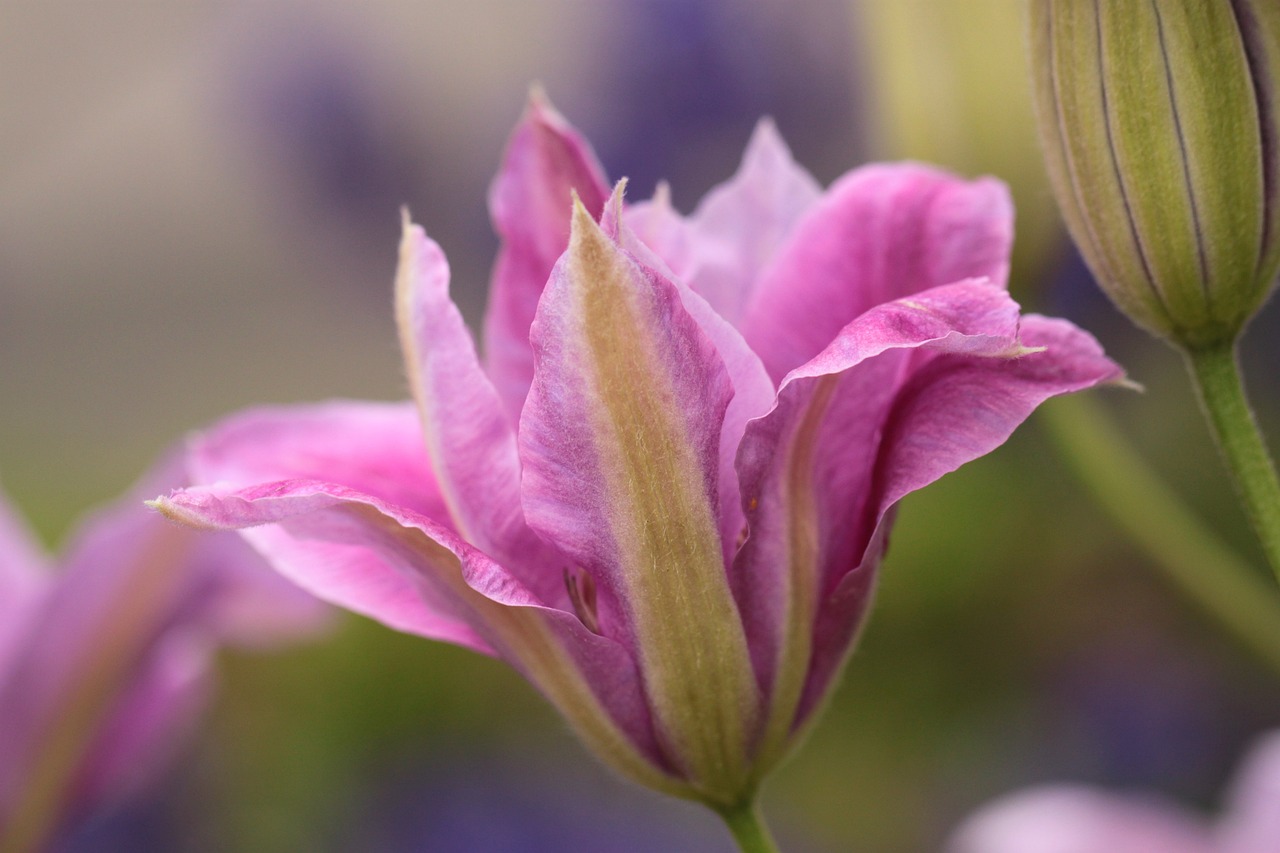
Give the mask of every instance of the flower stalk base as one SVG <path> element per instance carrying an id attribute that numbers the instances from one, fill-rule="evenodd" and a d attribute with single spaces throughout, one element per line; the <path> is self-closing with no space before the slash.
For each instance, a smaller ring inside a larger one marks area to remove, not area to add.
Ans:
<path id="1" fill-rule="evenodd" d="M 719 811 L 742 853 L 780 853 L 777 845 L 769 831 L 755 802 L 749 801 L 741 806 Z"/>

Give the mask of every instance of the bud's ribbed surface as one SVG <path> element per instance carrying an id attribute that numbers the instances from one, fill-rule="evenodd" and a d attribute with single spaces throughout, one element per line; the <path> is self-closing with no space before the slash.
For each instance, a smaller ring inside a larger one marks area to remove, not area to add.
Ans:
<path id="1" fill-rule="evenodd" d="M 1153 0 L 1031 0 L 1031 44 L 1036 103 L 1042 142 L 1054 188 L 1072 235 L 1101 286 L 1123 312 L 1142 327 L 1185 346 L 1198 347 L 1233 339 L 1270 293 L 1280 258 L 1280 127 L 1277 122 L 1277 79 L 1280 75 L 1280 4 L 1273 0 L 1202 0 L 1164 3 Z"/>

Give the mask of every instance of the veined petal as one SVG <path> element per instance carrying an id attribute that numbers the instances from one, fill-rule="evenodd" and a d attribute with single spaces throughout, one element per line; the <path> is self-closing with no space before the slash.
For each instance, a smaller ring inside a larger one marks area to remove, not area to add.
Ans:
<path id="1" fill-rule="evenodd" d="M 807 718 L 847 653 L 872 587 L 887 528 L 886 513 L 903 495 L 997 447 L 1043 399 L 1121 376 L 1092 339 L 1069 324 L 1029 317 L 1019 332 L 1018 308 L 1002 289 L 980 280 L 941 287 L 872 309 L 847 326 L 823 353 L 786 377 L 774 411 L 749 425 L 738 459 L 751 534 L 735 567 L 735 586 L 753 644 L 753 659 L 771 693 L 771 718 L 765 753 L 780 749 L 795 726 Z"/>
<path id="2" fill-rule="evenodd" d="M 624 646 L 588 631 L 574 615 L 545 607 L 517 579 L 444 526 L 413 512 L 336 484 L 311 481 L 284 481 L 235 490 L 212 488 L 186 490 L 153 502 L 163 513 L 185 523 L 213 529 L 239 529 L 278 569 L 318 596 L 401 630 L 445 640 L 501 657 L 517 668 L 560 710 L 589 745 L 617 769 L 647 785 L 686 797 L 689 790 L 668 774 L 654 737 L 635 666 Z"/>
<path id="3" fill-rule="evenodd" d="M 759 358 L 749 347 L 739 331 L 701 296 L 676 277 L 670 280 L 684 308 L 721 357 L 732 387 L 733 395 L 725 411 L 720 437 L 719 527 L 726 566 L 731 562 L 745 532 L 745 523 L 736 465 L 737 450 L 748 422 L 766 413 L 773 405 L 776 390 Z M 630 226 L 632 208 L 624 210 L 622 201 L 625 181 L 619 181 L 601 223 L 602 229 L 639 263 L 665 275 L 668 271 L 663 262 Z"/>
<path id="4" fill-rule="evenodd" d="M 673 285 L 620 249 L 581 204 L 575 205 L 570 248 L 552 275 L 531 332 L 537 369 L 520 428 L 524 500 L 529 523 L 560 546 L 600 583 L 623 623 L 621 632 L 634 646 L 662 742 L 680 769 L 710 796 L 731 790 L 740 793 L 749 741 L 753 738 L 756 691 L 740 620 L 729 591 L 718 530 L 719 438 L 732 390 L 722 359 L 685 309 Z"/>
<path id="5" fill-rule="evenodd" d="M 479 365 L 470 333 L 449 295 L 449 268 L 442 250 L 406 217 L 396 280 L 396 311 L 407 372 L 425 432 L 428 458 L 454 526 L 464 539 L 511 569 L 544 603 L 564 609 L 568 604 L 561 569 L 549 547 L 526 525 L 520 501 L 520 469 L 515 430 L 489 380 Z"/>
<path id="6" fill-rule="evenodd" d="M 1004 286 L 1012 237 L 1012 205 L 1006 186 L 992 178 L 964 182 L 946 173 L 916 164 L 865 166 L 839 179 L 799 222 L 762 277 L 740 327 L 775 381 L 820 353 L 845 325 L 872 307 L 916 292 L 968 278 L 985 277 Z"/>
<path id="7" fill-rule="evenodd" d="M 771 119 L 763 119 L 757 124 L 737 172 L 729 181 L 710 190 L 688 221 L 688 240 L 695 260 L 686 282 L 703 297 L 730 323 L 740 324 L 760 276 L 801 217 L 821 197 L 821 187 L 811 175 L 794 161 L 790 151 Z"/>
<path id="8" fill-rule="evenodd" d="M 540 90 L 533 90 L 525 114 L 509 141 L 503 165 L 491 188 L 489 201 L 492 220 L 502 242 L 493 275 L 484 329 L 485 353 L 487 369 L 513 423 L 517 420 L 533 376 L 533 355 L 529 343 L 529 330 L 550 271 L 568 243 L 571 200 L 574 192 L 597 218 L 609 193 L 603 170 L 586 140 L 555 110 Z"/>

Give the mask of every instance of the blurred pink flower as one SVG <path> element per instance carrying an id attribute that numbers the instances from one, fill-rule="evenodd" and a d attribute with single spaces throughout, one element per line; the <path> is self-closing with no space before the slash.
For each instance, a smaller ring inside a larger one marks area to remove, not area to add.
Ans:
<path id="1" fill-rule="evenodd" d="M 204 536 L 165 521 L 145 508 L 142 495 L 184 484 L 177 455 L 172 453 L 135 491 L 89 519 L 74 537 L 57 570 L 0 495 L 0 851 L 44 850 L 75 822 L 117 802 L 156 776 L 176 750 L 206 699 L 211 654 L 220 642 L 265 647 L 321 628 L 327 607 L 264 566 L 260 557 L 233 535 Z"/>
<path id="2" fill-rule="evenodd" d="M 1028 789 L 997 800 L 966 820 L 948 846 L 949 853 L 1280 853 L 1280 730 L 1263 737 L 1249 754 L 1232 787 L 1223 816 L 1214 824 L 1152 796 L 1106 792 L 1081 786 L 1051 785 Z"/>
<path id="3" fill-rule="evenodd" d="M 687 220 L 672 210 L 663 189 L 649 202 L 623 208 L 621 183 L 613 194 L 587 143 L 536 93 L 508 148 L 489 201 L 501 243 L 485 325 L 487 370 L 448 291 L 449 271 L 441 249 L 406 219 L 396 288 L 397 317 L 415 405 L 349 403 L 247 412 L 210 429 L 193 447 L 194 473 L 206 484 L 156 501 L 164 513 L 196 525 L 243 532 L 280 570 L 320 596 L 399 628 L 504 658 L 525 675 L 609 764 L 644 784 L 724 810 L 742 805 L 812 719 L 862 625 L 897 500 L 996 446 L 1044 399 L 1121 377 L 1091 337 L 1065 322 L 1020 314 L 1004 289 L 1013 223 L 1007 190 L 992 178 L 968 182 L 920 165 L 875 165 L 850 172 L 825 192 L 795 162 L 771 123 L 761 122 L 735 178 L 713 190 Z"/>

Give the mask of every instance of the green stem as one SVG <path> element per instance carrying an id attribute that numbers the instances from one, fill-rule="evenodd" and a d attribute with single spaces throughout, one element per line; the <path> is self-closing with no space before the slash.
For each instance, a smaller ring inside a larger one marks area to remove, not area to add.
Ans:
<path id="1" fill-rule="evenodd" d="M 737 807 L 718 810 L 738 845 L 742 853 L 779 853 L 779 849 L 771 835 L 753 798 Z"/>
<path id="2" fill-rule="evenodd" d="M 1234 480 L 1240 498 L 1274 572 L 1280 579 L 1280 487 L 1275 468 L 1246 397 L 1239 370 L 1236 350 L 1234 342 L 1186 352 L 1189 368 L 1212 431 Z"/>
<path id="3" fill-rule="evenodd" d="M 1280 596 L 1266 578 L 1238 556 L 1195 516 L 1146 464 L 1112 423 L 1098 403 L 1087 395 L 1076 395 L 1044 408 L 1042 417 L 1068 462 L 1106 510 L 1136 544 L 1140 545 L 1174 585 L 1233 633 L 1246 646 L 1280 673 Z"/>

